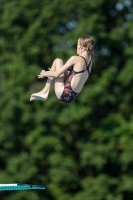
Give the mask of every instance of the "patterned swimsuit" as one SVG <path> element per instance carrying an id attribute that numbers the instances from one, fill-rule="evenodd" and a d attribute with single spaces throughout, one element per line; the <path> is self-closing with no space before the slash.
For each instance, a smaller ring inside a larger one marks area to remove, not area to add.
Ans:
<path id="1" fill-rule="evenodd" d="M 85 58 L 81 56 L 79 57 L 81 57 L 85 60 L 87 68 L 86 66 L 86 69 L 78 72 L 74 71 L 73 66 L 70 67 L 70 72 L 65 82 L 64 86 L 64 90 L 60 98 L 59 99 L 59 100 L 64 102 L 66 103 L 70 103 L 76 99 L 78 97 L 79 93 L 74 92 L 71 86 L 71 81 L 74 76 L 74 75 L 85 72 L 86 71 L 90 72 L 89 71 L 89 67 L 91 63 L 91 60 L 90 62 L 87 66 L 87 62 Z"/>

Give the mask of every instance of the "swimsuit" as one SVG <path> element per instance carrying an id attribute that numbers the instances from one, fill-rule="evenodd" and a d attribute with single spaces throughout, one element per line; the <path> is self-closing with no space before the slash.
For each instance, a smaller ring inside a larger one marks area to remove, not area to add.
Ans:
<path id="1" fill-rule="evenodd" d="M 87 66 L 87 62 L 85 58 L 81 56 L 79 57 L 81 57 L 85 60 L 87 68 L 86 66 L 86 69 L 78 72 L 74 71 L 73 66 L 70 67 L 70 72 L 68 76 L 66 81 L 65 82 L 64 86 L 64 90 L 60 98 L 59 99 L 59 100 L 64 102 L 66 103 L 70 103 L 76 99 L 78 97 L 79 93 L 74 92 L 71 86 L 71 81 L 74 76 L 74 75 L 85 72 L 86 71 L 90 72 L 89 71 L 89 68 L 91 61 L 90 62 Z"/>

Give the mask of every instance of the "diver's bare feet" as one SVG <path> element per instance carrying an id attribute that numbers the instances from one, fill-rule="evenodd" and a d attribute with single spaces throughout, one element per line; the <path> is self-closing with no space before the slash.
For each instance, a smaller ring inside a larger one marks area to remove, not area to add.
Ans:
<path id="1" fill-rule="evenodd" d="M 41 100 L 46 101 L 48 97 L 48 93 L 44 93 L 41 91 L 42 92 L 35 93 L 31 95 L 30 101 L 37 100 Z"/>

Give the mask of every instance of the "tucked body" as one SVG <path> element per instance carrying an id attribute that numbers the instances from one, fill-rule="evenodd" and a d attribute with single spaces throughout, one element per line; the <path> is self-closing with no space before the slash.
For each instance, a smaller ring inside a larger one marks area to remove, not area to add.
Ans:
<path id="1" fill-rule="evenodd" d="M 39 73 L 38 78 L 41 78 L 48 77 L 46 84 L 44 88 L 41 92 L 35 93 L 31 95 L 30 101 L 35 100 L 46 100 L 48 97 L 49 93 L 52 83 L 54 83 L 55 89 L 55 93 L 58 99 L 66 103 L 70 103 L 71 102 L 77 98 L 83 87 L 88 78 L 91 71 L 92 65 L 92 58 L 94 47 L 94 42 L 92 37 L 90 36 L 82 36 L 78 39 L 77 48 L 77 52 L 78 56 L 74 56 L 70 57 L 66 63 L 64 64 L 62 59 L 58 58 L 55 59 L 49 71 L 42 70 L 40 74 Z"/>

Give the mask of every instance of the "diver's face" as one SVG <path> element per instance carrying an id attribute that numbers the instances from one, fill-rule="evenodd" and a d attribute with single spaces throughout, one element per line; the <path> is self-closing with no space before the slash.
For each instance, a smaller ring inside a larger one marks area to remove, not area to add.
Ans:
<path id="1" fill-rule="evenodd" d="M 79 55 L 81 52 L 81 47 L 80 40 L 78 40 L 77 47 L 77 54 Z"/>

